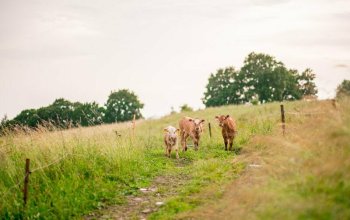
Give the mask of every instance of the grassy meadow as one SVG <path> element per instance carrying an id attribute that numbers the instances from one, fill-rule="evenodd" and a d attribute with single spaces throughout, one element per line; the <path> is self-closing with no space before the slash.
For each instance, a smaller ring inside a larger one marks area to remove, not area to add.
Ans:
<path id="1" fill-rule="evenodd" d="M 284 103 L 287 114 L 287 132 L 286 137 L 281 136 L 279 103 L 274 103 L 255 106 L 229 106 L 169 115 L 157 120 L 137 120 L 135 136 L 132 135 L 131 122 L 65 130 L 48 131 L 44 128 L 29 132 L 19 132 L 0 137 L 0 219 L 63 219 L 74 218 L 79 219 L 97 210 L 101 210 L 110 205 L 126 205 L 126 196 L 139 194 L 141 188 L 150 186 L 156 177 L 167 176 L 184 184 L 176 188 L 176 193 L 168 197 L 164 206 L 149 216 L 150 219 L 209 218 L 214 215 L 209 210 L 229 210 L 231 202 L 225 196 L 234 182 L 244 181 L 247 175 L 251 175 L 249 165 L 253 163 L 263 164 L 263 173 L 254 174 L 259 180 L 252 188 L 245 189 L 248 195 L 230 196 L 250 207 L 245 210 L 253 210 L 253 214 L 242 211 L 238 213 L 242 217 L 269 219 L 276 217 L 327 219 L 349 217 L 350 203 L 349 152 L 350 110 L 348 100 L 343 100 L 335 109 L 329 101 L 306 102 L 302 101 Z M 206 128 L 201 138 L 199 151 L 194 151 L 192 146 L 186 153 L 180 152 L 180 159 L 176 161 L 174 151 L 170 159 L 164 156 L 163 128 L 169 125 L 178 126 L 179 119 L 185 115 L 206 119 Z M 239 132 L 234 144 L 235 152 L 225 152 L 220 130 L 213 117 L 218 114 L 231 114 L 237 121 Z M 32 171 L 29 182 L 29 198 L 27 206 L 23 208 L 23 185 L 25 158 L 30 158 Z M 271 201 L 258 196 L 260 179 L 264 179 L 262 186 Z M 208 122 L 212 125 L 212 138 L 209 137 Z M 215 200 L 223 202 L 214 205 Z M 296 151 L 284 150 L 290 148 Z"/>

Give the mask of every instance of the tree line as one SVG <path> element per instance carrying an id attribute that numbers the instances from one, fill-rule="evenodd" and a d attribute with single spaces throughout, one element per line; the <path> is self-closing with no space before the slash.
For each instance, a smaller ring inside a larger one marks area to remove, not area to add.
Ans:
<path id="1" fill-rule="evenodd" d="M 135 93 L 126 89 L 124 89 L 117 91 L 112 91 L 108 98 L 107 102 L 104 106 L 100 106 L 95 102 L 85 102 L 87 103 L 74 102 L 61 98 L 57 99 L 50 105 L 36 109 L 27 109 L 20 112 L 16 117 L 9 121 L 6 116 L 1 121 L 0 130 L 10 129 L 16 126 L 25 126 L 31 128 L 48 125 L 61 128 L 67 128 L 81 126 L 87 126 L 98 125 L 104 123 L 108 123 L 121 122 L 130 120 L 135 113 L 135 118 L 138 119 L 143 117 L 140 111 L 144 105 L 138 98 Z"/>
<path id="2" fill-rule="evenodd" d="M 316 97 L 317 92 L 317 88 L 314 81 L 315 75 L 312 70 L 308 68 L 300 73 L 295 69 L 288 68 L 274 57 L 267 54 L 251 52 L 245 59 L 242 68 L 238 70 L 233 67 L 220 68 L 215 73 L 210 75 L 202 101 L 206 107 L 234 104 L 242 104 L 249 103 L 256 104 L 276 101 L 293 100 L 299 100 L 306 96 Z M 88 103 L 71 102 L 62 98 L 56 100 L 48 106 L 37 109 L 30 109 L 24 110 L 14 118 L 9 121 L 6 116 L 0 121 L 0 132 L 18 125 L 33 128 L 48 124 L 58 127 L 65 128 L 80 126 L 85 126 L 98 125 L 104 123 L 111 123 L 132 120 L 134 113 L 137 119 L 142 118 L 141 110 L 144 105 L 135 93 L 126 89 L 122 89 L 117 91 L 112 91 L 109 96 L 105 105 L 100 106 L 95 102 Z M 342 84 L 337 88 L 337 96 L 350 94 L 350 80 L 344 80 Z M 181 111 L 192 111 L 193 109 L 185 103 L 181 108 Z"/>

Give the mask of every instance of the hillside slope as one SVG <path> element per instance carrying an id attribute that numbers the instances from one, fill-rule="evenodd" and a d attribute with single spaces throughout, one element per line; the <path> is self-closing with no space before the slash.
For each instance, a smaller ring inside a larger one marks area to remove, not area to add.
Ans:
<path id="1" fill-rule="evenodd" d="M 236 181 L 226 185 L 224 194 L 222 198 L 208 203 L 192 211 L 179 214 L 175 219 L 350 219 L 350 104 L 348 100 L 342 100 L 336 108 L 326 102 L 319 102 L 302 109 L 296 106 L 289 110 L 288 119 L 286 137 L 281 136 L 278 130 L 271 134 L 255 136 L 252 140 L 244 149 L 241 155 L 235 158 L 233 164 L 243 161 L 248 164 L 247 168 Z M 261 166 L 253 166 L 257 163 Z"/>
<path id="2" fill-rule="evenodd" d="M 229 106 L 217 108 L 210 108 L 185 115 L 202 118 L 213 126 L 211 139 L 206 128 L 200 143 L 200 149 L 197 153 L 191 148 L 186 153 L 180 153 L 180 160 L 176 160 L 173 154 L 171 159 L 165 157 L 162 136 L 164 127 L 168 125 L 177 126 L 178 121 L 184 114 L 173 114 L 158 120 L 137 121 L 135 135 L 132 135 L 130 123 L 116 124 L 49 132 L 44 127 L 34 132 L 21 132 L 0 138 L 0 217 L 6 219 L 26 217 L 33 218 L 80 218 L 85 215 L 94 218 L 117 218 L 120 213 L 124 213 L 123 217 L 130 218 L 170 219 L 189 218 L 201 219 L 234 218 L 270 218 L 275 217 L 304 218 L 315 217 L 336 218 L 349 217 L 349 177 L 346 172 L 349 168 L 349 101 L 340 102 L 336 110 L 329 101 L 284 103 L 287 113 L 287 132 L 284 138 L 281 133 L 279 104 L 275 103 L 257 106 Z M 214 115 L 229 114 L 237 119 L 239 134 L 234 144 L 235 152 L 225 152 L 219 128 L 215 122 Z M 138 198 L 143 195 L 142 188 L 149 188 L 160 181 L 161 182 L 152 194 L 159 195 L 164 205 L 143 213 L 141 209 L 130 210 L 130 198 Z M 31 158 L 31 168 L 28 205 L 24 211 L 21 192 L 25 158 Z"/>

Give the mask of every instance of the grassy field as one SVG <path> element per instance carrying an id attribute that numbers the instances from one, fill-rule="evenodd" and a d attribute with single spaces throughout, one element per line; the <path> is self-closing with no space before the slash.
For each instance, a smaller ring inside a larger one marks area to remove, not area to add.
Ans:
<path id="1" fill-rule="evenodd" d="M 204 205 L 183 213 L 176 215 L 175 219 L 350 219 L 350 100 L 341 100 L 335 109 L 328 101 L 310 103 L 303 106 L 299 103 L 289 103 L 287 109 L 287 129 L 285 138 L 277 130 L 267 135 L 256 135 L 244 148 L 241 154 L 235 158 L 234 163 L 240 162 L 248 164 L 247 167 L 237 180 L 225 185 L 224 195 L 220 198 L 213 201 L 209 201 Z M 249 164 L 259 164 L 259 167 L 249 166 Z"/>
<path id="2" fill-rule="evenodd" d="M 213 218 L 223 209 L 229 212 L 234 207 L 241 210 L 236 216 L 267 219 L 278 217 L 327 219 L 349 217 L 350 204 L 349 163 L 349 134 L 350 115 L 349 102 L 345 100 L 339 103 L 338 108 L 334 109 L 330 102 L 292 102 L 284 103 L 287 113 L 287 136 L 281 137 L 279 103 L 256 106 L 229 106 L 167 116 L 157 120 L 137 121 L 135 136 L 133 138 L 130 123 L 116 124 L 49 132 L 43 128 L 35 132 L 14 134 L 0 137 L 0 218 L 11 219 L 23 218 L 54 219 L 81 218 L 96 210 L 101 210 L 110 205 L 125 206 L 129 195 L 139 195 L 141 188 L 150 186 L 156 177 L 167 176 L 168 179 L 181 182 L 176 188 L 175 193 L 167 197 L 164 206 L 149 216 L 150 219 Z M 198 153 L 191 147 L 186 153 L 180 153 L 180 160 L 176 160 L 174 153 L 171 159 L 164 157 L 163 136 L 163 128 L 169 125 L 177 125 L 180 118 L 186 115 L 201 118 L 212 124 L 213 137 L 209 137 L 208 128 L 204 131 Z M 237 121 L 239 134 L 235 141 L 235 152 L 225 152 L 220 131 L 213 117 L 220 114 L 231 114 Z M 30 175 L 29 196 L 27 207 L 23 209 L 22 181 L 24 174 L 25 158 L 30 158 L 32 174 Z M 233 196 L 242 185 L 250 185 L 252 188 L 244 188 L 239 196 Z M 262 169 L 252 170 L 251 164 L 262 164 Z M 21 185 L 13 187 L 19 181 Z M 238 198 L 232 202 L 229 198 Z M 122 135 L 117 136 L 115 130 Z"/>

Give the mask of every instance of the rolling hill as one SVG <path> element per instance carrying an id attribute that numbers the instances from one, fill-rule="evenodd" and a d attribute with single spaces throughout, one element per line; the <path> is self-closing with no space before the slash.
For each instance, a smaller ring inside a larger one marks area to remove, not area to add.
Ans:
<path id="1" fill-rule="evenodd" d="M 286 111 L 286 135 L 282 135 L 280 117 L 280 103 L 275 103 L 253 106 L 226 106 L 184 113 L 172 114 L 156 120 L 140 120 L 136 122 L 136 129 L 133 135 L 131 123 L 110 124 L 92 127 L 50 131 L 43 126 L 35 131 L 20 131 L 0 137 L 0 218 L 5 219 L 29 218 L 50 219 L 84 218 L 89 219 L 130 218 L 171 219 L 350 219 L 350 107 L 348 99 L 340 100 L 335 107 L 331 101 L 300 101 L 284 103 Z M 184 115 L 206 119 L 206 126 L 200 144 L 200 150 L 195 152 L 191 146 L 186 153 L 181 152 L 179 161 L 175 159 L 175 154 L 170 158 L 164 157 L 163 128 L 169 125 L 178 126 L 178 122 Z M 237 120 L 238 133 L 232 153 L 224 150 L 220 129 L 213 118 L 220 114 L 229 114 Z M 29 191 L 27 205 L 23 208 L 23 191 L 24 168 L 26 158 L 30 159 Z M 209 135 L 208 122 L 212 128 L 212 136 Z"/>

